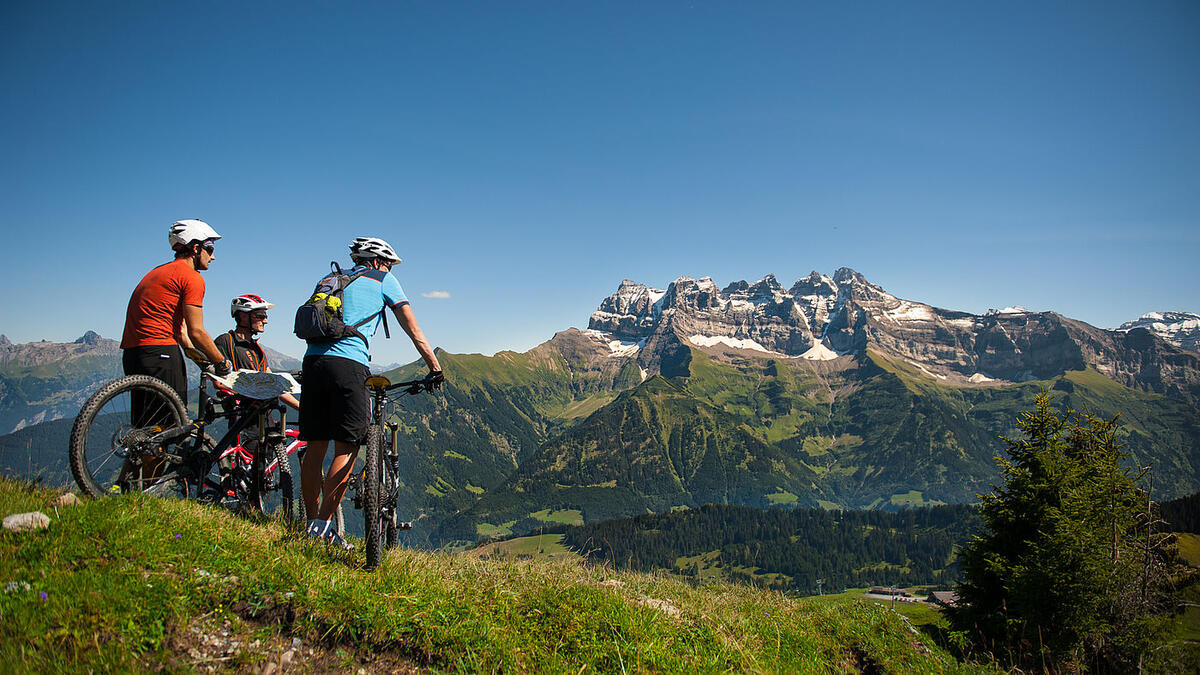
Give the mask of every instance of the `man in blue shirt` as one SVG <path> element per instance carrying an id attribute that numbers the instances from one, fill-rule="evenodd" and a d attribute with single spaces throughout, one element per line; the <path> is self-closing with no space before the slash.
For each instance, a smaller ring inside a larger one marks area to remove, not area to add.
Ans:
<path id="1" fill-rule="evenodd" d="M 350 245 L 351 258 L 355 265 L 347 274 L 360 275 L 344 288 L 342 299 L 343 322 L 349 326 L 372 317 L 357 329 L 363 337 L 351 336 L 325 343 L 309 343 L 303 362 L 303 391 L 300 403 L 300 434 L 308 443 L 301 469 L 302 493 L 307 513 L 314 514 L 308 525 L 309 536 L 329 539 L 337 544 L 348 547 L 337 532 L 332 531 L 331 522 L 345 492 L 353 463 L 370 422 L 369 396 L 364 382 L 369 375 L 369 347 L 366 339 L 373 336 L 382 320 L 384 311 L 391 310 L 429 368 L 436 387 L 443 381 L 441 368 L 432 348 L 421 330 L 411 307 L 398 281 L 390 273 L 391 267 L 402 262 L 389 244 L 378 238 L 358 237 Z M 322 468 L 330 440 L 334 443 L 334 459 L 322 482 Z"/>

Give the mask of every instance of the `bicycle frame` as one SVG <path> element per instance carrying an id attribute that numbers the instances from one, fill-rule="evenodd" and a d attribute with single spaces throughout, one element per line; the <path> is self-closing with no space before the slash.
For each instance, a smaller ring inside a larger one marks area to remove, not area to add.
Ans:
<path id="1" fill-rule="evenodd" d="M 298 431 L 286 428 L 286 410 L 276 398 L 264 400 L 241 399 L 244 403 L 238 406 L 236 394 L 223 388 L 209 373 L 201 373 L 196 419 L 180 426 L 164 430 L 149 437 L 147 442 L 150 447 L 163 447 L 163 459 L 178 469 L 176 474 L 163 476 L 169 479 L 181 479 L 195 486 L 199 490 L 215 463 L 228 458 L 232 467 L 242 467 L 254 472 L 256 460 L 267 455 L 263 451 L 274 434 L 288 440 L 286 450 L 288 457 L 307 446 L 298 437 Z M 229 427 L 209 453 L 204 447 L 205 430 L 219 419 L 230 419 Z M 241 443 L 241 433 L 255 423 L 258 427 L 258 454 L 252 452 Z M 183 454 L 174 454 L 164 450 L 193 435 L 198 440 Z M 268 476 L 278 468 L 278 459 L 273 458 L 262 469 L 262 476 Z M 226 395 L 225 401 L 210 394 L 206 385 L 210 381 Z M 268 423 L 269 415 L 274 410 L 281 412 L 278 425 Z M 226 410 L 216 410 L 219 402 Z"/>
<path id="2" fill-rule="evenodd" d="M 372 419 L 367 433 L 365 465 L 362 473 L 353 472 L 351 482 L 354 490 L 353 505 L 364 513 L 367 568 L 374 568 L 381 562 L 383 549 L 395 545 L 397 531 L 412 529 L 412 522 L 398 522 L 397 513 L 400 485 L 397 447 L 399 424 L 385 419 L 393 402 L 387 392 L 400 390 L 409 395 L 432 389 L 433 385 L 429 380 L 417 380 L 392 384 L 383 376 L 376 375 L 368 378 L 365 383 L 372 398 Z M 382 433 L 385 425 L 390 433 Z"/>

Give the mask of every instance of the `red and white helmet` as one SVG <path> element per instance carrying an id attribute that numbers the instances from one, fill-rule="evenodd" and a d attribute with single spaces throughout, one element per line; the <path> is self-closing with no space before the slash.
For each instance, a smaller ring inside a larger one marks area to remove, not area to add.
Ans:
<path id="1" fill-rule="evenodd" d="M 266 301 L 258 295 L 250 294 L 244 294 L 234 298 L 231 302 L 231 316 L 236 317 L 239 312 L 243 312 L 247 313 L 260 309 L 265 310 L 273 308 L 273 304 Z"/>
<path id="2" fill-rule="evenodd" d="M 217 240 L 222 237 L 205 222 L 200 220 L 190 219 L 176 221 L 169 227 L 169 243 L 173 249 L 189 246 L 192 242 L 201 241 Z"/>
<path id="3" fill-rule="evenodd" d="M 393 264 L 400 264 L 401 260 L 391 246 L 382 239 L 370 237 L 357 237 L 349 246 L 352 260 L 357 261 L 374 258 L 379 258 Z"/>

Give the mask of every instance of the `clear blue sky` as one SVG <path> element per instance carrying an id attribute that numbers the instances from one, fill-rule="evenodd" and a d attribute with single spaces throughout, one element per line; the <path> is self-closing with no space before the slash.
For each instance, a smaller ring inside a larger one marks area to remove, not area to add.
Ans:
<path id="1" fill-rule="evenodd" d="M 175 218 L 206 218 L 223 236 L 208 279 L 207 325 L 225 330 L 229 297 L 253 290 L 279 304 L 263 342 L 298 356 L 303 345 L 290 335 L 291 312 L 354 235 L 384 236 L 406 260 L 397 273 L 433 343 L 455 352 L 526 350 L 567 326 L 585 327 L 590 311 L 626 277 L 662 287 L 679 275 L 711 275 L 720 284 L 774 273 L 786 285 L 814 269 L 827 273 L 848 265 L 899 296 L 971 312 L 1021 303 L 1109 327 L 1152 310 L 1200 308 L 1200 2 L 804 3 L 794 2 L 279 2 L 8 2 L 0 3 L 0 227 L 7 292 L 0 296 L 0 331 L 16 341 L 73 339 L 88 329 L 118 338 L 129 291 L 150 267 L 168 259 L 165 229 Z M 376 341 L 377 363 L 415 359 L 407 340 Z"/>

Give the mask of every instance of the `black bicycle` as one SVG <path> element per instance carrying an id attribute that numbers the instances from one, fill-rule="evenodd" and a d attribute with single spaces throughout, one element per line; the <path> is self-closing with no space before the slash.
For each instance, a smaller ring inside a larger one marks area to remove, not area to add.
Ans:
<path id="1" fill-rule="evenodd" d="M 276 396 L 251 400 L 223 387 L 206 363 L 190 354 L 202 368 L 196 419 L 191 419 L 181 397 L 163 381 L 147 375 L 128 375 L 105 384 L 87 400 L 76 418 L 70 437 L 69 455 L 73 476 L 83 492 L 96 497 L 133 491 L 229 504 L 252 513 L 267 515 L 278 513 L 290 521 L 298 510 L 303 520 L 303 503 L 296 501 L 291 457 L 305 446 L 286 425 L 286 409 Z M 208 430 L 221 423 L 228 426 L 218 442 L 214 442 Z"/>
<path id="2" fill-rule="evenodd" d="M 432 378 L 393 383 L 381 375 L 374 375 L 365 380 L 372 397 L 372 420 L 367 432 L 363 471 L 353 473 L 351 483 L 354 507 L 363 510 L 367 569 L 373 569 L 380 564 L 385 549 L 396 545 L 398 531 L 412 529 L 412 521 L 398 521 L 397 507 L 400 487 L 397 449 L 399 428 L 398 422 L 387 419 L 393 401 L 389 396 L 389 391 L 409 395 L 432 391 L 436 385 Z M 389 433 L 383 433 L 386 426 Z"/>

